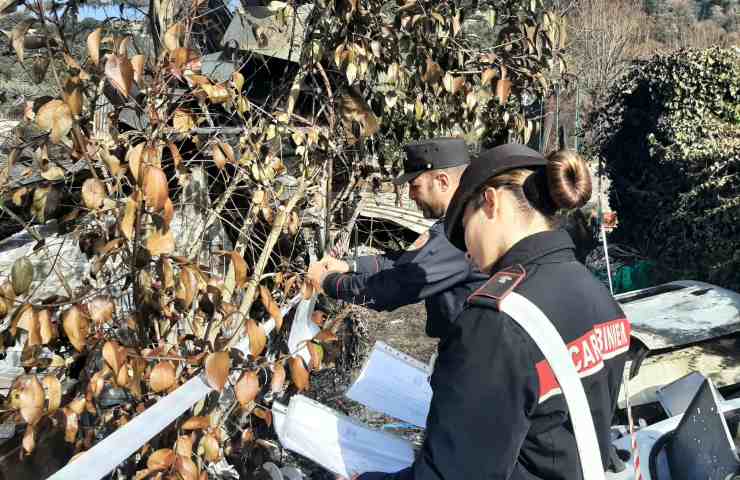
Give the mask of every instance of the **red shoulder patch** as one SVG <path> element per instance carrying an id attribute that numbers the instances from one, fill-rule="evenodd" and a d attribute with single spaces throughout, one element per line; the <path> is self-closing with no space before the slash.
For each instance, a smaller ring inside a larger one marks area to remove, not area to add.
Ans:
<path id="1" fill-rule="evenodd" d="M 468 303 L 477 303 L 476 300 L 481 302 L 489 304 L 493 302 L 497 309 L 500 302 L 523 281 L 526 276 L 526 271 L 520 264 L 515 266 L 502 270 L 493 275 L 488 281 L 467 298 Z"/>

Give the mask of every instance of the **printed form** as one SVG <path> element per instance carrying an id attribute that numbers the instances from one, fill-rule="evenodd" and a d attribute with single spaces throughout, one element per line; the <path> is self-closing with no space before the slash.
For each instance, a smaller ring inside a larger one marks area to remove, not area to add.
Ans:
<path id="1" fill-rule="evenodd" d="M 392 473 L 410 466 L 414 460 L 414 451 L 411 443 L 393 435 L 372 429 L 353 419 L 301 395 L 296 395 L 291 398 L 285 415 L 283 410 L 277 414 L 280 418 L 276 429 L 281 442 L 285 447 L 311 459 L 336 474 L 349 478 L 354 474 L 374 471 Z"/>
<path id="2" fill-rule="evenodd" d="M 428 379 L 431 373 L 429 366 L 397 350 L 378 340 L 374 346 L 358 377 L 346 393 L 347 397 L 376 411 L 425 429 L 432 396 L 432 391 Z"/>

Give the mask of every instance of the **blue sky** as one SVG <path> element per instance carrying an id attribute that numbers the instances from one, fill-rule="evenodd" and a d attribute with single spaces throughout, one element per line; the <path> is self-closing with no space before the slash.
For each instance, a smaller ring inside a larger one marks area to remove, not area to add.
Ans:
<path id="1" fill-rule="evenodd" d="M 97 20 L 103 20 L 109 17 L 120 17 L 119 5 L 115 5 L 98 7 L 94 7 L 87 5 L 82 5 L 80 9 L 79 19 L 89 18 L 93 18 Z M 144 17 L 140 12 L 134 9 L 126 7 L 124 10 L 125 17 L 129 19 L 140 19 Z"/>

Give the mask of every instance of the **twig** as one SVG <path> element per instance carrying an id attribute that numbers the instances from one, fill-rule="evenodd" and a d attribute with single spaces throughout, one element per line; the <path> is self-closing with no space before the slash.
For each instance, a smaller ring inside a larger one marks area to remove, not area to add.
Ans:
<path id="1" fill-rule="evenodd" d="M 274 247 L 289 217 L 290 212 L 294 209 L 300 199 L 302 199 L 307 187 L 308 181 L 306 177 L 300 180 L 297 190 L 286 204 L 285 209 L 280 212 L 276 217 L 271 230 L 247 287 L 242 301 L 239 307 L 239 311 L 242 315 L 243 320 L 228 343 L 228 347 L 233 347 L 242 337 L 245 333 L 246 319 L 254 301 L 259 284 L 259 280 L 268 263 Z"/>

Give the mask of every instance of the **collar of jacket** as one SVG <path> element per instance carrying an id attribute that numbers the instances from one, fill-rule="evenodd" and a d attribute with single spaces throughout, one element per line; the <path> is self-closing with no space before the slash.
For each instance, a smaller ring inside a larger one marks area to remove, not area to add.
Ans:
<path id="1" fill-rule="evenodd" d="M 537 233 L 526 237 L 515 244 L 494 266 L 491 273 L 492 275 L 506 268 L 516 265 L 521 265 L 525 266 L 534 262 L 547 256 L 547 262 L 562 262 L 575 260 L 574 250 L 575 246 L 569 234 L 564 230 L 553 230 Z"/>

